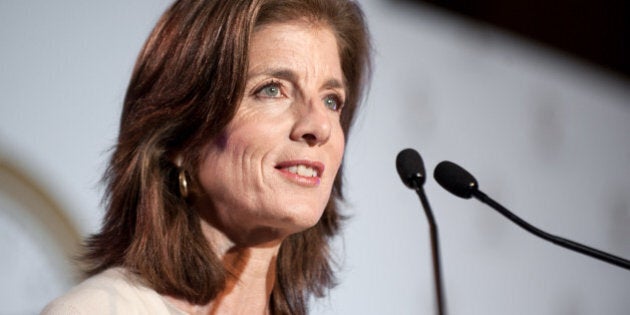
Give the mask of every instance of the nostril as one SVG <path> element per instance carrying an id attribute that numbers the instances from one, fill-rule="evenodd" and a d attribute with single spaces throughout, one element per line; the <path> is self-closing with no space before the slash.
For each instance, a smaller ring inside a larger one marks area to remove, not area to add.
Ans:
<path id="1" fill-rule="evenodd" d="M 309 133 L 302 135 L 302 138 L 308 142 L 311 145 L 315 144 L 317 140 L 317 138 L 314 134 L 310 133 Z"/>

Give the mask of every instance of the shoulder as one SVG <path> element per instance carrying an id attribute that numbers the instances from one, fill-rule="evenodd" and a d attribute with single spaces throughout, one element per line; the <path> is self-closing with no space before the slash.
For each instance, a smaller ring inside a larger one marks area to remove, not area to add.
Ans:
<path id="1" fill-rule="evenodd" d="M 67 293 L 53 301 L 41 312 L 46 315 L 65 314 L 154 314 L 182 314 L 166 303 L 158 293 L 142 284 L 122 268 L 112 268 L 87 279 Z"/>

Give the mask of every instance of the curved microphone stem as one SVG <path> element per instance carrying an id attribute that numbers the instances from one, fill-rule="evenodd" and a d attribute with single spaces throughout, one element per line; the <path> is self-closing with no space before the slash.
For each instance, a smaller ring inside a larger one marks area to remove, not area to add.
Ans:
<path id="1" fill-rule="evenodd" d="M 630 270 L 630 262 L 624 259 L 607 253 L 560 237 L 549 234 L 531 225 L 514 214 L 479 190 L 476 190 L 471 193 L 474 197 L 498 211 L 507 218 L 526 230 L 538 236 L 555 244 L 581 253 L 623 268 Z"/>
<path id="2" fill-rule="evenodd" d="M 438 229 L 427 198 L 422 187 L 414 188 L 419 197 L 426 215 L 429 225 L 431 246 L 432 248 L 432 258 L 434 273 L 434 278 L 436 294 L 437 314 L 442 315 L 446 314 L 443 301 L 443 292 L 441 272 L 440 255 L 439 250 Z"/>

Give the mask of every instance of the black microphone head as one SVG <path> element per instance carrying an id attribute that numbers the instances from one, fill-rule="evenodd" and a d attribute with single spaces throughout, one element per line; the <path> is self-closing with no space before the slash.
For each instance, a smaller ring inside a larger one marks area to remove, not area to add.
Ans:
<path id="1" fill-rule="evenodd" d="M 474 192 L 478 190 L 478 184 L 475 178 L 466 170 L 456 164 L 449 161 L 443 161 L 437 165 L 434 171 L 434 178 L 443 188 L 455 195 L 462 198 L 469 199 Z"/>
<path id="2" fill-rule="evenodd" d="M 401 179 L 406 186 L 412 189 L 420 188 L 426 180 L 425 171 L 422 159 L 417 151 L 413 149 L 407 148 L 398 153 L 396 160 L 396 169 Z"/>

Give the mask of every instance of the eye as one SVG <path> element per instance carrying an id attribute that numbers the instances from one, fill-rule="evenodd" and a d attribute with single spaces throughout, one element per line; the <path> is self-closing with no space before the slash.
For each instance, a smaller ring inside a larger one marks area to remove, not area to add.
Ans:
<path id="1" fill-rule="evenodd" d="M 255 94 L 260 97 L 267 98 L 276 98 L 281 96 L 281 87 L 280 83 L 273 81 L 263 86 L 257 90 Z"/>
<path id="2" fill-rule="evenodd" d="M 333 111 L 339 111 L 341 110 L 343 106 L 343 102 L 339 96 L 335 95 L 329 95 L 324 98 L 324 103 L 326 107 Z"/>

